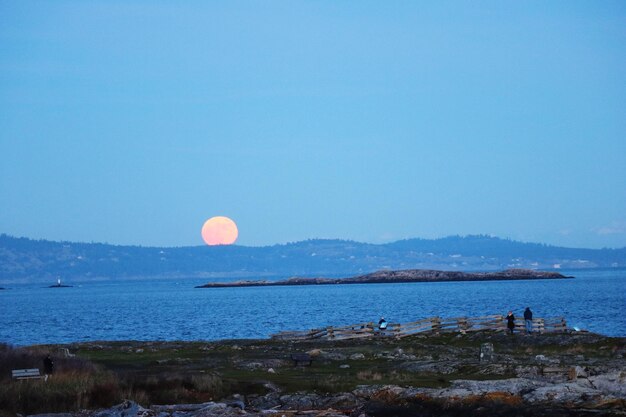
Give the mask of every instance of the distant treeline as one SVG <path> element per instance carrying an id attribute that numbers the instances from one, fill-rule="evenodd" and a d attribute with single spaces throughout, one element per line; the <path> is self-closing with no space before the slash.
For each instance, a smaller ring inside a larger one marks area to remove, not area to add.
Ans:
<path id="1" fill-rule="evenodd" d="M 24 282 L 48 282 L 59 277 L 65 280 L 85 281 L 97 279 L 148 278 L 220 278 L 229 279 L 304 276 L 344 277 L 384 269 L 432 269 L 474 271 L 490 271 L 511 268 L 549 269 L 614 268 L 626 267 L 626 249 L 575 249 L 532 243 L 525 243 L 488 236 L 454 236 L 438 239 L 409 239 L 386 244 L 371 244 L 342 240 L 311 240 L 263 247 L 229 246 L 204 246 L 169 248 L 113 245 L 98 243 L 57 242 L 14 237 L 2 234 L 0 238 L 0 284 Z"/>

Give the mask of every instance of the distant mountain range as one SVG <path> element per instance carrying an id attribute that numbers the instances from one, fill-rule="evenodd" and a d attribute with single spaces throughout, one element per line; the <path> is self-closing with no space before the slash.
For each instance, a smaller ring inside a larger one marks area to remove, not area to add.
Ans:
<path id="1" fill-rule="evenodd" d="M 92 243 L 57 242 L 14 237 L 2 234 L 0 238 L 0 284 L 21 283 L 54 283 L 59 276 L 66 282 L 83 282 L 95 280 L 148 279 L 163 278 L 205 278 L 214 280 L 256 279 L 298 277 L 345 277 L 387 269 L 434 269 L 454 271 L 493 271 L 514 268 L 550 270 L 555 269 L 617 268 L 626 267 L 626 249 L 578 249 L 520 242 L 482 235 L 461 237 L 455 236 L 438 239 L 408 239 L 385 244 L 372 244 L 341 240 L 311 240 L 263 247 L 229 246 L 202 246 L 173 248 L 126 246 Z"/>

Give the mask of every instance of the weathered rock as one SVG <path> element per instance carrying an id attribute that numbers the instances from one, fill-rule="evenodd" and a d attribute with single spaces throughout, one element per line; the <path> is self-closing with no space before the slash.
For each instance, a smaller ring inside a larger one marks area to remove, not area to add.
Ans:
<path id="1" fill-rule="evenodd" d="M 349 359 L 352 360 L 361 360 L 365 359 L 365 355 L 361 353 L 355 353 L 351 355 L 350 355 Z"/>
<path id="2" fill-rule="evenodd" d="M 306 352 L 307 354 L 313 357 L 316 357 L 322 355 L 324 352 L 320 349 L 313 349 Z"/>
<path id="3" fill-rule="evenodd" d="M 528 392 L 537 389 L 546 385 L 546 382 L 522 378 L 510 378 L 510 379 L 482 381 L 468 380 L 452 380 L 451 389 L 464 389 L 468 391 L 473 395 L 481 395 L 492 392 L 506 392 L 515 395 L 519 395 L 524 392 Z"/>
<path id="4" fill-rule="evenodd" d="M 154 405 L 150 406 L 150 409 L 157 412 L 161 412 L 172 413 L 176 411 L 185 411 L 183 412 L 192 411 L 196 411 L 216 403 L 212 402 L 205 402 L 207 403 L 187 404 L 163 405 Z"/>
<path id="5" fill-rule="evenodd" d="M 132 401 L 124 401 L 124 402 L 111 408 L 93 413 L 90 417 L 151 417 L 156 416 L 156 412 L 153 410 L 143 408 L 142 406 Z"/>
<path id="6" fill-rule="evenodd" d="M 595 388 L 603 392 L 626 400 L 626 371 L 614 371 L 606 374 L 588 377 L 588 379 Z"/>
<path id="7" fill-rule="evenodd" d="M 579 405 L 592 401 L 597 401 L 602 397 L 602 393 L 591 386 L 591 384 L 584 385 L 578 382 L 549 385 L 532 390 L 523 396 L 524 400 L 528 402 L 538 402 L 565 403 Z"/>
<path id="8" fill-rule="evenodd" d="M 320 395 L 312 393 L 299 393 L 295 394 L 284 395 L 279 398 L 280 402 L 280 408 L 283 409 L 304 410 L 313 409 L 319 409 L 322 401 Z"/>

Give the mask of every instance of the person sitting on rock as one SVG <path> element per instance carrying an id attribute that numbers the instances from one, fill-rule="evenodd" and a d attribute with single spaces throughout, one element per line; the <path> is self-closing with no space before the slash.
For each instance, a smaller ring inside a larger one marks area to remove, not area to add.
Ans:
<path id="1" fill-rule="evenodd" d="M 515 326 L 515 317 L 512 312 L 513 311 L 509 311 L 506 317 L 507 323 L 507 327 L 509 331 L 510 334 L 513 334 Z"/>
<path id="2" fill-rule="evenodd" d="M 384 330 L 386 329 L 388 324 L 384 317 L 381 317 L 378 324 L 379 324 L 379 330 Z"/>

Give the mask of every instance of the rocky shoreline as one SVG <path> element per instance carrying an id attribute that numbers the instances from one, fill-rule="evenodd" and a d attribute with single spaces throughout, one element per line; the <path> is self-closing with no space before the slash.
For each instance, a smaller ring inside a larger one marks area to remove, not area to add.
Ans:
<path id="1" fill-rule="evenodd" d="M 469 334 L 420 335 L 399 340 L 383 338 L 354 341 L 306 341 L 234 340 L 215 342 L 94 342 L 66 345 L 62 348 L 119 375 L 127 393 L 132 394 L 129 400 L 110 408 L 77 411 L 54 415 L 60 417 L 161 417 L 298 416 L 323 417 L 462 416 L 626 416 L 626 338 L 615 338 L 584 332 L 506 335 L 500 332 L 482 331 Z M 297 365 L 291 358 L 294 353 L 307 354 L 312 360 L 310 366 Z M 173 386 L 173 374 L 183 385 Z M 180 397 L 181 390 L 186 390 L 188 397 Z"/>
<path id="2" fill-rule="evenodd" d="M 198 286 L 196 288 L 250 287 L 266 286 L 326 285 L 345 284 L 401 283 L 418 282 L 482 281 L 507 280 L 554 279 L 563 279 L 572 278 L 556 272 L 530 270 L 526 269 L 511 269 L 495 272 L 470 272 L 411 269 L 409 270 L 384 270 L 364 275 L 345 278 L 307 278 L 295 277 L 280 281 L 256 280 L 247 280 L 232 282 L 213 282 Z"/>

